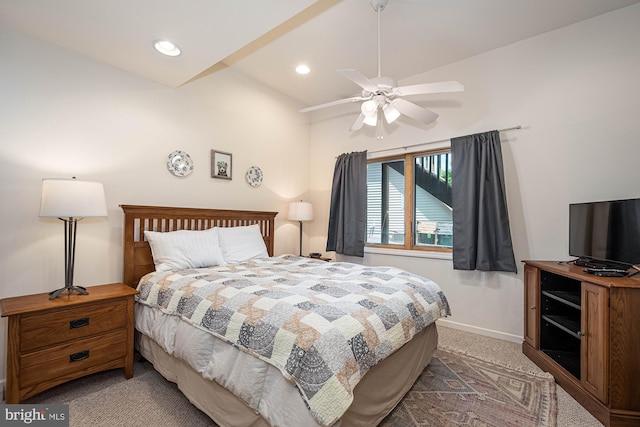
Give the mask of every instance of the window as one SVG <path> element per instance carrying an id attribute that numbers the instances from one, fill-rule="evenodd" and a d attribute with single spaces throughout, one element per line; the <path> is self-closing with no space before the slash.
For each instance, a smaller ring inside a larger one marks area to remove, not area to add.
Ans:
<path id="1" fill-rule="evenodd" d="M 408 154 L 400 157 L 370 160 L 367 167 L 367 228 L 366 245 L 371 246 L 381 246 L 393 248 L 429 250 L 451 250 L 453 237 L 451 199 L 451 152 L 445 151 Z"/>

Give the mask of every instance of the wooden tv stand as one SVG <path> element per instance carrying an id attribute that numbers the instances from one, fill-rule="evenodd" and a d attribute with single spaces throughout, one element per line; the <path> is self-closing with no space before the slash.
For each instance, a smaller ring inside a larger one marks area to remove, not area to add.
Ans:
<path id="1" fill-rule="evenodd" d="M 524 332 L 523 353 L 541 368 L 554 376 L 558 384 L 607 427 L 621 427 L 640 426 L 640 276 L 616 278 L 595 276 L 584 272 L 584 268 L 565 262 L 543 261 L 525 261 L 524 273 Z"/>

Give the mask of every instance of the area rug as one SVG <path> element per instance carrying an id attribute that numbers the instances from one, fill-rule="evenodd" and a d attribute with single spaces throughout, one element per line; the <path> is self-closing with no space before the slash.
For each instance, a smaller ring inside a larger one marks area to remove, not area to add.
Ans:
<path id="1" fill-rule="evenodd" d="M 557 402 L 554 378 L 548 373 L 531 373 L 503 366 L 449 350 L 438 349 L 429 365 L 397 407 L 380 425 L 386 427 L 411 427 L 418 426 L 441 427 L 466 426 L 522 427 L 537 426 L 543 427 L 556 426 L 557 410 Z"/>

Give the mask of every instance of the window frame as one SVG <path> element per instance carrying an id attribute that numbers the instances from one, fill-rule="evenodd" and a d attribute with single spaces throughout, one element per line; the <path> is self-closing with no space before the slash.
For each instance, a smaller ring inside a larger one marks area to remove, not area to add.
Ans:
<path id="1" fill-rule="evenodd" d="M 367 159 L 367 164 L 374 163 L 387 162 L 397 160 L 404 160 L 404 184 L 405 188 L 404 195 L 404 235 L 409 237 L 404 239 L 404 244 L 395 244 L 367 243 L 365 238 L 365 248 L 379 248 L 395 250 L 406 250 L 426 252 L 431 252 L 452 253 L 452 248 L 426 245 L 415 245 L 414 240 L 414 214 L 416 201 L 414 188 L 415 186 L 414 178 L 415 172 L 415 158 L 420 157 L 436 155 L 446 153 L 451 153 L 451 147 L 444 147 L 422 151 L 410 152 L 403 154 L 377 157 Z"/>

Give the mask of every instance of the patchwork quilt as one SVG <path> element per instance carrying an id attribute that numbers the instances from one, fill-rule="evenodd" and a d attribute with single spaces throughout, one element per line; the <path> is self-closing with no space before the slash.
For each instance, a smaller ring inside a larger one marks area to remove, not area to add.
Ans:
<path id="1" fill-rule="evenodd" d="M 433 282 L 423 277 L 392 267 L 370 267 L 357 264 L 337 262 L 332 263 L 295 256 L 281 256 L 216 267 L 168 272 L 154 272 L 142 278 L 138 287 L 138 303 L 158 308 L 167 314 L 178 316 L 183 320 L 278 368 L 286 378 L 294 383 L 319 424 L 329 426 L 337 422 L 351 404 L 355 386 L 369 369 L 401 347 L 420 331 L 439 318 L 450 315 L 449 305 L 441 289 Z"/>

